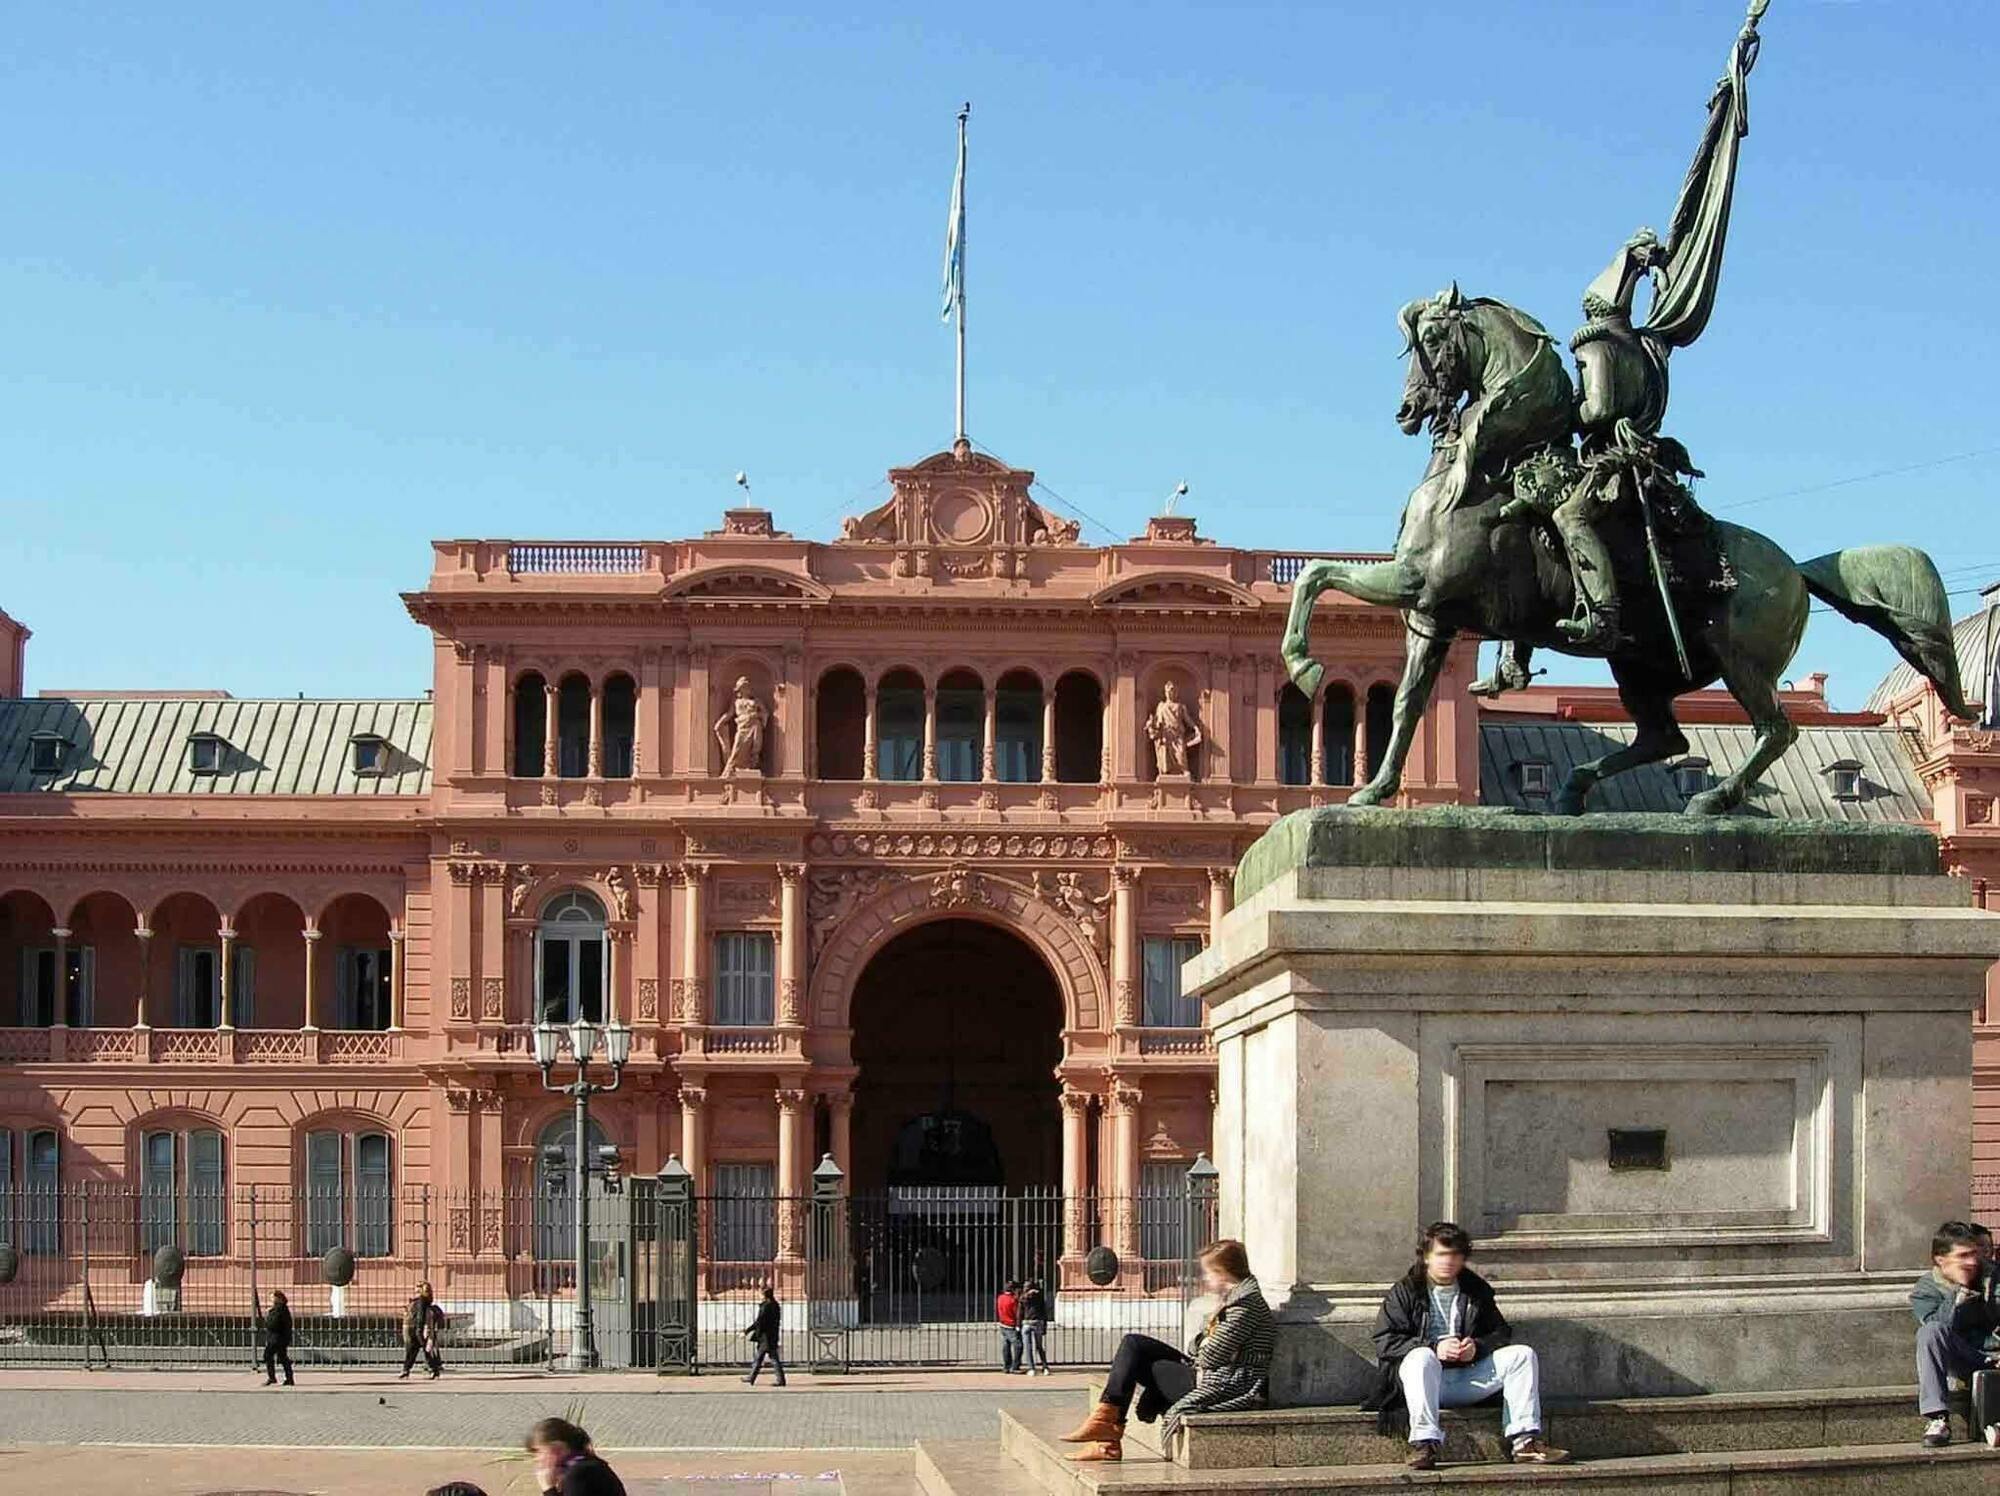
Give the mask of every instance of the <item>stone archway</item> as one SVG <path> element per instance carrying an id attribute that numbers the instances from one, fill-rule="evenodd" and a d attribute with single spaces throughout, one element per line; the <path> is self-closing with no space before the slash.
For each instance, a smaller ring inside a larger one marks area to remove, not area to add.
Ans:
<path id="1" fill-rule="evenodd" d="M 1065 1032 L 1097 1030 L 1102 1026 L 1109 981 L 1095 942 L 1101 921 L 1088 926 L 1045 901 L 1027 886 L 959 864 L 935 873 L 901 877 L 882 873 L 849 875 L 873 879 L 874 887 L 843 916 L 836 907 L 815 958 L 810 979 L 810 1012 L 817 1027 L 836 1029 L 848 1028 L 855 984 L 869 959 L 899 933 L 943 916 L 996 924 L 1025 940 L 1047 963 L 1063 996 Z"/>

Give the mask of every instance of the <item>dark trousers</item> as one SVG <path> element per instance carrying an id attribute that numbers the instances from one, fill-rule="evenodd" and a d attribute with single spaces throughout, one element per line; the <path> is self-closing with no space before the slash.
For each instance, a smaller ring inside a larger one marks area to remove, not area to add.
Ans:
<path id="1" fill-rule="evenodd" d="M 756 1348 L 755 1356 L 747 1381 L 754 1383 L 767 1358 L 774 1369 L 776 1385 L 782 1386 L 786 1384 L 786 1374 L 776 1346 L 759 1343 Z"/>
<path id="2" fill-rule="evenodd" d="M 1143 1422 L 1153 1422 L 1159 1414 L 1194 1388 L 1195 1370 L 1187 1358 L 1168 1344 L 1152 1337 L 1134 1333 L 1123 1336 L 1099 1400 L 1114 1406 L 1122 1418 L 1137 1395 L 1139 1400 L 1138 1415 Z"/>
<path id="3" fill-rule="evenodd" d="M 267 1381 L 276 1379 L 276 1368 L 281 1365 L 284 1373 L 283 1380 L 286 1385 L 292 1385 L 294 1381 L 293 1365 L 289 1356 L 288 1346 L 274 1342 L 266 1341 L 263 1352 L 263 1363 L 267 1373 Z"/>
<path id="4" fill-rule="evenodd" d="M 411 1371 L 419 1355 L 422 1355 L 428 1370 L 434 1375 L 441 1374 L 443 1367 L 442 1357 L 436 1350 L 428 1346 L 422 1337 L 406 1338 L 403 1371 L 406 1375 Z"/>

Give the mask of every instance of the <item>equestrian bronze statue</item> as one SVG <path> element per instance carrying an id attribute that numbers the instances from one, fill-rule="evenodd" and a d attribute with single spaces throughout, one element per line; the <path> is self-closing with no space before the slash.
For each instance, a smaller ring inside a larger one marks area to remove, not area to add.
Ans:
<path id="1" fill-rule="evenodd" d="M 1631 744 L 1575 768 L 1553 803 L 1559 813 L 1581 813 L 1591 786 L 1607 776 L 1687 752 L 1673 709 L 1676 697 L 1720 680 L 1750 716 L 1757 740 L 1744 765 L 1687 802 L 1690 814 L 1727 814 L 1797 737 L 1777 694 L 1815 598 L 1881 634 L 1936 687 L 1947 710 L 1966 718 L 1945 588 L 1930 557 L 1910 546 L 1861 546 L 1798 563 L 1767 536 L 1707 515 L 1694 500 L 1698 473 L 1681 443 L 1663 434 L 1669 355 L 1699 337 L 1713 308 L 1741 140 L 1747 132 L 1747 85 L 1768 0 L 1752 0 L 1664 243 L 1648 229 L 1637 232 L 1584 294 L 1585 325 L 1571 338 L 1576 383 L 1543 326 L 1511 305 L 1450 289 L 1400 312 L 1409 370 L 1396 420 L 1407 435 L 1429 428 L 1433 454 L 1403 513 L 1392 560 L 1371 564 L 1312 561 L 1297 578 L 1282 652 L 1291 680 L 1312 697 L 1323 673 L 1308 648 L 1313 602 L 1328 589 L 1404 612 L 1407 655 L 1389 743 L 1375 775 L 1348 803 L 1377 805 L 1395 796 L 1411 743 L 1453 639 L 1467 632 L 1503 641 L 1495 674 L 1472 689 L 1489 695 L 1526 684 L 1534 647 L 1607 660 L 1636 730 Z M 1645 325 L 1633 325 L 1633 302 L 1641 281 L 1654 289 Z"/>

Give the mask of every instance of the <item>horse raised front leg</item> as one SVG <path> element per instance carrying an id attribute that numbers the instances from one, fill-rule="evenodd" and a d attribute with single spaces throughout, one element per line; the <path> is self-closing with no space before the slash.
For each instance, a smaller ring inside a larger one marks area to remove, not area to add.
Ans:
<path id="1" fill-rule="evenodd" d="M 1420 633 L 1415 627 L 1406 627 L 1406 668 L 1394 701 L 1392 734 L 1377 771 L 1367 784 L 1353 793 L 1346 803 L 1357 806 L 1381 805 L 1398 792 L 1407 756 L 1449 650 L 1454 632 L 1445 629 L 1431 634 Z"/>
<path id="2" fill-rule="evenodd" d="M 1316 600 L 1325 591 L 1336 590 L 1373 604 L 1405 609 L 1413 605 L 1421 590 L 1422 578 L 1408 562 L 1396 561 L 1359 565 L 1320 559 L 1306 564 L 1295 582 L 1281 652 L 1290 679 L 1310 698 L 1317 695 L 1323 673 L 1321 665 L 1311 657 L 1309 639 L 1311 614 Z"/>

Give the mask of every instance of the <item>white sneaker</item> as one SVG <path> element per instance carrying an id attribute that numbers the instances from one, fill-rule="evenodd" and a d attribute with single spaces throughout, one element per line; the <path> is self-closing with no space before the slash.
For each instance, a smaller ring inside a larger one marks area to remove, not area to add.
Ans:
<path id="1" fill-rule="evenodd" d="M 1986 1425 L 1984 1432 L 1984 1440 L 1989 1448 L 2000 1449 L 2000 1423 Z"/>

